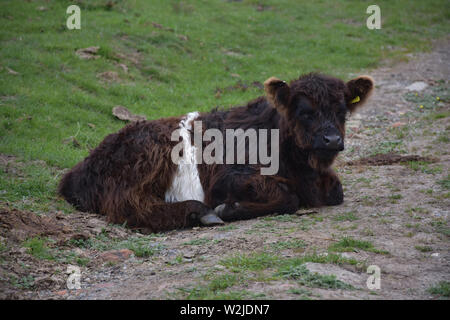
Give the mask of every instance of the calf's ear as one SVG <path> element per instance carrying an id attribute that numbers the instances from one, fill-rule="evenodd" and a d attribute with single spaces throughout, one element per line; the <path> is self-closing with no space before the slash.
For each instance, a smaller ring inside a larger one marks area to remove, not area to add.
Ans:
<path id="1" fill-rule="evenodd" d="M 360 76 L 347 82 L 346 85 L 347 89 L 345 93 L 346 104 L 348 109 L 352 112 L 365 103 L 373 91 L 374 83 L 373 79 L 369 76 L 363 75 L 365 76 Z"/>
<path id="2" fill-rule="evenodd" d="M 265 81 L 264 84 L 265 91 L 269 102 L 275 107 L 280 110 L 287 108 L 289 100 L 290 94 L 290 89 L 288 84 L 284 81 L 280 80 L 275 77 L 271 77 Z"/>

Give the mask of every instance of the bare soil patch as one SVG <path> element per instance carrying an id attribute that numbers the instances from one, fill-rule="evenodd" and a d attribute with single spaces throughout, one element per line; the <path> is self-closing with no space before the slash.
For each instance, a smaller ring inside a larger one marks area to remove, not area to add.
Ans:
<path id="1" fill-rule="evenodd" d="M 350 165 L 364 165 L 379 166 L 390 165 L 409 162 L 413 161 L 434 162 L 438 162 L 439 160 L 435 158 L 429 157 L 425 157 L 417 155 L 402 155 L 391 153 L 386 154 L 378 154 L 374 156 L 366 157 L 353 161 L 349 161 L 345 164 Z"/>

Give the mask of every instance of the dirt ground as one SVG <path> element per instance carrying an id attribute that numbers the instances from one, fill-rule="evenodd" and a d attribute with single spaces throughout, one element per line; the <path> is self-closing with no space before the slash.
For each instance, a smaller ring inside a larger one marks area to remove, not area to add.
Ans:
<path id="1" fill-rule="evenodd" d="M 450 281 L 449 210 L 448 170 L 450 162 L 448 114 L 450 110 L 448 91 L 450 68 L 450 41 L 441 41 L 431 52 L 411 55 L 408 62 L 390 65 L 368 72 L 375 79 L 376 89 L 368 104 L 348 121 L 346 149 L 339 157 L 335 167 L 344 183 L 345 201 L 343 205 L 312 210 L 301 210 L 292 216 L 273 216 L 227 224 L 226 226 L 173 231 L 153 236 L 142 235 L 119 226 L 108 225 L 99 216 L 77 212 L 66 215 L 55 211 L 41 216 L 10 209 L 3 203 L 0 212 L 0 238 L 7 246 L 0 253 L 0 298 L 13 299 L 172 299 L 187 297 L 185 289 L 207 284 L 207 274 L 225 272 L 228 268 L 220 261 L 237 253 L 270 252 L 285 260 L 310 253 L 329 255 L 329 247 L 345 237 L 371 242 L 376 250 L 355 249 L 340 253 L 345 258 L 361 261 L 358 265 L 310 262 L 304 264 L 312 272 L 334 275 L 340 280 L 353 286 L 354 290 L 307 287 L 309 299 L 433 299 L 440 298 L 427 290 L 441 281 Z M 297 299 L 306 297 L 291 290 L 299 286 L 294 280 L 267 277 L 234 284 L 232 290 L 250 292 L 252 297 L 267 299 Z M 127 249 L 104 250 L 99 246 L 76 246 L 93 238 L 103 237 L 119 243 L 130 238 L 148 240 L 148 246 L 156 249 L 151 254 L 140 258 Z M 58 259 L 39 259 L 23 246 L 23 241 L 38 235 L 52 240 L 51 246 L 61 252 Z M 81 289 L 66 289 L 67 267 L 71 262 L 70 257 L 85 258 L 81 264 Z M 365 285 L 369 275 L 366 271 L 368 265 L 377 265 L 381 271 L 381 289 L 371 289 Z M 301 248 L 278 247 L 273 251 L 273 244 L 300 242 L 306 244 Z M 426 83 L 426 89 L 411 92 L 407 87 L 418 81 Z M 9 160 L 5 155 L 1 161 L 3 170 Z"/>

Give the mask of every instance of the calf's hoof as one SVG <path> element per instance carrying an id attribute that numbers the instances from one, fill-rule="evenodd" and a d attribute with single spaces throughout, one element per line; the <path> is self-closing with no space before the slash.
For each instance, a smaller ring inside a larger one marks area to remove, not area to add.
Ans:
<path id="1" fill-rule="evenodd" d="M 214 210 L 215 214 L 220 218 L 226 220 L 224 221 L 231 220 L 236 216 L 237 210 L 238 209 L 240 208 L 240 204 L 237 202 L 233 203 L 235 204 L 224 204 L 226 203 L 217 206 Z"/>
<path id="2" fill-rule="evenodd" d="M 215 213 L 211 212 L 201 217 L 200 220 L 201 224 L 205 226 L 223 225 L 224 224 L 223 220 L 218 217 Z"/>

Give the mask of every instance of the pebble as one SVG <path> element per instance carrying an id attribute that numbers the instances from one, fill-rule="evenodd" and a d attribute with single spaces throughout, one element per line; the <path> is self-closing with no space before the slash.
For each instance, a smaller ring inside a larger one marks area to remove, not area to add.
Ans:
<path id="1" fill-rule="evenodd" d="M 196 253 L 194 252 L 185 252 L 184 254 L 183 252 L 183 257 L 187 259 L 193 259 L 191 258 L 195 257 Z"/>
<path id="2" fill-rule="evenodd" d="M 417 81 L 406 87 L 407 90 L 412 91 L 421 91 L 428 87 L 428 84 L 422 81 Z"/>
<path id="3" fill-rule="evenodd" d="M 128 249 L 121 249 L 119 250 L 112 250 L 104 252 L 103 253 L 99 255 L 99 258 L 105 262 L 117 262 L 126 260 L 131 257 L 131 256 L 134 252 Z"/>

